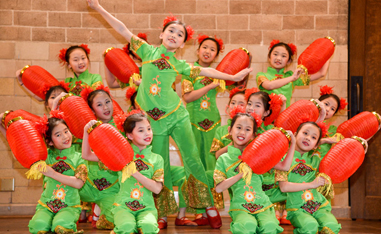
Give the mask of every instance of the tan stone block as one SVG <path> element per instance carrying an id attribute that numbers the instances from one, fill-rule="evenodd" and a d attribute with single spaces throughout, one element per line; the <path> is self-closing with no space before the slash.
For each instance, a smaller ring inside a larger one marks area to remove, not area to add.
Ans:
<path id="1" fill-rule="evenodd" d="M 223 116 L 221 113 L 221 126 L 227 125 L 227 121 L 230 117 L 229 116 L 225 114 Z"/>
<path id="2" fill-rule="evenodd" d="M 48 25 L 50 27 L 81 27 L 81 14 L 79 13 L 70 13 L 52 12 L 48 12 L 48 20 L 49 18 Z M 91 27 L 87 25 L 86 25 L 86 27 Z"/>
<path id="3" fill-rule="evenodd" d="M 89 7 L 88 6 L 87 1 L 69 0 L 67 0 L 67 11 L 72 11 L 89 12 L 95 12 L 94 10 Z M 103 6 L 103 3 L 102 4 Z"/>
<path id="4" fill-rule="evenodd" d="M 170 12 L 174 14 L 189 14 L 196 13 L 196 1 L 194 0 L 166 0 L 165 3 L 165 8 L 164 12 Z"/>
<path id="5" fill-rule="evenodd" d="M 199 14 L 228 14 L 228 1 L 226 0 L 212 0 L 210 1 L 196 1 L 196 13 Z"/>
<path id="6" fill-rule="evenodd" d="M 331 62 L 328 71 L 328 75 L 330 80 L 347 80 L 348 78 L 348 64 L 346 63 L 337 63 Z"/>
<path id="7" fill-rule="evenodd" d="M 0 88 L 0 95 L 14 95 L 14 86 L 15 78 L 0 78 L 1 85 Z"/>
<path id="8" fill-rule="evenodd" d="M 89 71 L 90 73 L 99 74 L 99 62 L 91 62 L 89 66 Z"/>
<path id="9" fill-rule="evenodd" d="M 58 57 L 59 54 L 61 49 L 66 48 L 66 49 L 70 47 L 73 44 L 65 43 L 49 43 L 49 58 L 47 59 L 54 61 L 59 62 Z M 90 46 L 89 48 L 92 50 L 92 49 Z"/>
<path id="10" fill-rule="evenodd" d="M 164 0 L 157 0 L 153 1 L 149 0 L 140 0 L 137 2 L 135 2 L 134 7 L 134 13 L 165 13 L 165 4 Z"/>
<path id="11" fill-rule="evenodd" d="M 294 1 L 273 1 L 265 0 L 267 1 L 262 1 L 262 14 L 270 14 L 289 15 L 294 14 Z"/>
<path id="12" fill-rule="evenodd" d="M 231 1 L 229 5 L 230 10 L 230 14 L 257 14 L 261 13 L 261 1 Z"/>
<path id="13" fill-rule="evenodd" d="M 32 41 L 43 41 L 60 42 L 64 42 L 65 40 L 65 29 L 59 28 L 32 28 Z"/>
<path id="14" fill-rule="evenodd" d="M 2 72 L 0 73 L 0 77 L 6 77 L 4 78 L 11 77 L 15 77 L 15 70 L 16 72 L 15 61 L 13 60 L 2 60 L 0 64 L 0 69 Z"/>
<path id="15" fill-rule="evenodd" d="M 49 44 L 41 42 L 17 42 L 16 45 L 16 57 L 19 59 L 30 59 L 43 60 L 47 60 L 49 56 L 48 55 L 49 50 L 48 49 Z"/>
<path id="16" fill-rule="evenodd" d="M 336 45 L 335 50 L 335 51 L 331 60 L 331 62 L 348 62 L 348 49 L 347 45 Z"/>
<path id="17" fill-rule="evenodd" d="M 149 28 L 155 29 L 159 29 L 163 28 L 163 20 L 169 15 L 167 14 L 152 14 L 150 15 L 149 16 Z M 175 15 L 176 17 L 181 19 L 182 18 L 177 15 Z"/>
<path id="18" fill-rule="evenodd" d="M 192 28 L 197 29 L 216 29 L 216 20 L 214 15 L 185 15 L 184 18 L 184 20 L 186 24 L 191 24 Z"/>
<path id="19" fill-rule="evenodd" d="M 332 199 L 332 206 L 348 206 L 348 189 L 346 188 L 338 188 L 334 187 L 335 195 L 334 199 Z"/>
<path id="20" fill-rule="evenodd" d="M 13 163 L 13 168 L 16 169 L 23 169 L 24 168 L 16 159 L 15 157 Z"/>
<path id="21" fill-rule="evenodd" d="M 18 204 L 33 203 L 37 203 L 42 193 L 42 187 L 16 187 L 14 192 L 12 194 L 12 203 Z"/>
<path id="22" fill-rule="evenodd" d="M 314 41 L 319 38 L 325 37 L 328 35 L 328 31 L 326 30 L 308 30 L 306 31 L 296 31 L 296 42 L 298 45 L 301 44 L 305 44 L 309 45 Z"/>
<path id="23" fill-rule="evenodd" d="M 112 47 L 118 48 L 122 48 L 122 46 L 118 46 L 107 44 L 92 44 L 88 46 L 91 50 L 90 57 L 90 61 L 93 62 L 101 62 L 103 65 L 103 54 L 106 49 Z M 103 66 L 102 64 L 101 68 Z"/>
<path id="24" fill-rule="evenodd" d="M 31 0 L 1 0 L 0 3 L 0 9 L 18 10 L 30 10 L 31 8 Z"/>
<path id="25" fill-rule="evenodd" d="M 14 14 L 14 25 L 31 26 L 47 26 L 47 14 L 46 12 L 20 11 L 15 11 Z"/>
<path id="26" fill-rule="evenodd" d="M 12 153 L 8 150 L 0 150 L 0 156 L 1 160 L 0 169 L 12 169 L 13 162 Z M 1 110 L 2 113 L 5 110 Z"/>
<path id="27" fill-rule="evenodd" d="M 252 55 L 252 59 L 251 62 L 254 63 L 258 63 L 267 62 L 267 55 L 269 51 L 267 45 L 253 45 L 249 44 L 247 48 L 251 54 Z"/>
<path id="28" fill-rule="evenodd" d="M 230 44 L 229 39 L 229 31 L 213 30 L 196 30 L 195 35 L 202 34 L 214 37 L 215 35 L 216 37 L 222 39 L 224 43 L 224 45 L 229 44 Z"/>
<path id="29" fill-rule="evenodd" d="M 104 8 L 109 12 L 114 13 L 132 13 L 133 1 L 134 0 L 108 0 L 106 1 L 102 1 L 101 3 Z M 135 2 L 135 4 L 139 4 L 139 0 L 138 2 Z"/>
<path id="30" fill-rule="evenodd" d="M 13 193 L 10 192 L 1 192 L 0 195 L 0 204 L 6 204 L 11 203 L 12 199 L 10 198 L 12 198 L 11 194 Z"/>
<path id="31" fill-rule="evenodd" d="M 307 98 L 311 97 L 312 93 L 312 91 L 311 86 L 295 86 L 295 88 L 293 92 L 293 95 L 292 96 L 296 98 L 301 97 L 307 97 Z"/>
<path id="32" fill-rule="evenodd" d="M 4 26 L 6 27 L 0 27 L 0 40 L 4 40 L 21 41 L 30 41 L 31 39 L 31 28 L 21 27 L 10 27 Z"/>
<path id="33" fill-rule="evenodd" d="M 37 180 L 29 180 L 28 182 L 28 186 L 31 187 L 43 187 L 43 180 L 41 179 Z"/>
<path id="34" fill-rule="evenodd" d="M 236 30 L 243 29 L 248 29 L 249 21 L 249 19 L 247 15 L 220 15 L 222 16 L 217 16 L 217 29 L 232 29 Z"/>
<path id="35" fill-rule="evenodd" d="M 142 32 L 146 33 L 148 37 L 149 43 L 155 46 L 157 46 L 161 45 L 161 41 L 159 37 L 161 32 L 161 29 L 154 29 L 142 30 L 134 29 L 132 30 L 135 35 L 136 35 L 140 32 Z M 123 42 L 118 42 L 124 44 L 126 43 L 126 40 L 123 40 Z"/>
<path id="36" fill-rule="evenodd" d="M 15 179 L 15 187 L 24 186 L 28 186 L 29 183 L 27 178 L 26 177 L 25 173 L 29 170 L 25 168 L 21 169 L 13 169 L 13 175 Z"/>
<path id="37" fill-rule="evenodd" d="M 13 12 L 8 10 L 6 11 L 0 11 L 0 25 L 12 25 L 12 21 L 13 15 L 12 17 Z"/>
<path id="38" fill-rule="evenodd" d="M 217 106 L 219 110 L 220 113 L 225 113 L 226 106 L 228 105 L 229 101 L 229 97 L 221 97 L 223 98 L 219 98 L 217 102 Z"/>
<path id="39" fill-rule="evenodd" d="M 95 12 L 96 13 L 82 13 L 82 27 L 91 28 L 111 28 L 111 27 L 107 22 L 99 13 Z"/>
<path id="40" fill-rule="evenodd" d="M 31 112 L 30 103 L 31 98 L 30 97 L 20 96 L 2 96 L 1 98 L 4 105 L 2 106 L 2 110 L 16 110 L 21 109 Z"/>
<path id="41" fill-rule="evenodd" d="M 33 0 L 32 3 L 32 10 L 38 10 L 57 11 L 65 11 L 66 9 L 66 1 L 55 1 L 37 0 Z"/>
<path id="42" fill-rule="evenodd" d="M 0 42 L 0 51 L 1 51 L 0 55 L 0 59 L 14 59 L 15 57 L 15 43 L 9 42 Z"/>
<path id="43" fill-rule="evenodd" d="M 347 45 L 348 43 L 348 31 L 346 30 L 335 30 L 331 31 L 331 29 L 328 34 L 331 37 L 335 40 L 336 45 Z"/>
<path id="44" fill-rule="evenodd" d="M 123 43 L 121 44 L 127 43 L 127 40 L 113 29 L 100 29 L 99 34 L 100 34 L 99 41 L 101 43 Z"/>
<path id="45" fill-rule="evenodd" d="M 269 30 L 267 29 L 276 30 L 281 30 L 282 21 L 282 17 L 278 15 L 250 15 L 250 29 L 258 29 Z"/>
<path id="46" fill-rule="evenodd" d="M 295 35 L 295 31 L 291 30 L 282 30 L 280 31 L 263 31 L 263 43 L 265 46 L 269 46 L 272 40 L 276 39 L 286 43 L 294 43 L 295 45 L 295 39 L 294 41 Z M 299 51 L 299 48 L 298 49 Z"/>
<path id="47" fill-rule="evenodd" d="M 260 43 L 262 40 L 262 32 L 260 31 L 231 31 L 230 34 L 230 42 L 233 44 L 260 44 Z"/>
<path id="48" fill-rule="evenodd" d="M 296 1 L 296 10 L 295 14 L 298 15 L 316 15 L 327 14 L 328 10 L 328 6 L 327 1 Z"/>
<path id="49" fill-rule="evenodd" d="M 314 16 L 284 16 L 283 19 L 283 29 L 314 29 Z"/>
<path id="50" fill-rule="evenodd" d="M 333 86 L 334 88 L 334 93 L 340 97 L 342 97 L 346 98 L 347 96 L 347 80 L 339 80 L 341 81 L 335 80 L 320 80 L 316 81 L 313 81 L 312 92 L 313 96 L 315 97 L 319 97 L 320 93 L 320 87 L 318 86 L 325 86 L 323 85 Z"/>
<path id="51" fill-rule="evenodd" d="M 198 46 L 199 45 L 186 45 L 185 47 L 176 51 L 176 55 L 178 58 L 179 59 L 185 60 L 189 63 L 193 63 L 193 62 L 198 60 L 197 52 Z"/>
<path id="52" fill-rule="evenodd" d="M 137 15 L 127 14 L 117 14 L 116 17 L 126 25 L 129 29 L 132 28 L 149 28 L 149 15 L 141 14 Z"/>
<path id="53" fill-rule="evenodd" d="M 329 14 L 342 14 L 347 15 L 348 13 L 348 0 L 328 0 L 329 12 Z"/>
<path id="54" fill-rule="evenodd" d="M 61 65 L 56 60 L 54 61 L 46 61 L 36 60 L 32 60 L 32 64 L 30 65 L 36 65 L 40 66 L 46 70 L 51 74 L 57 79 L 62 79 L 66 78 L 65 75 L 65 69 L 63 69 Z"/>
<path id="55" fill-rule="evenodd" d="M 316 16 L 316 29 L 318 30 L 323 29 L 340 30 L 344 30 L 348 28 L 348 16 L 346 15 L 334 15 L 330 16 Z"/>
<path id="56" fill-rule="evenodd" d="M 80 28 L 82 29 L 67 29 L 67 42 L 78 43 L 98 43 L 100 39 L 100 33 L 98 29 L 84 29 Z"/>
<path id="57" fill-rule="evenodd" d="M 31 101 L 31 113 L 41 116 L 44 114 L 48 114 L 47 115 L 50 113 L 46 110 L 45 106 L 44 101 L 38 102 L 40 101 L 38 101 L 33 98 Z"/>

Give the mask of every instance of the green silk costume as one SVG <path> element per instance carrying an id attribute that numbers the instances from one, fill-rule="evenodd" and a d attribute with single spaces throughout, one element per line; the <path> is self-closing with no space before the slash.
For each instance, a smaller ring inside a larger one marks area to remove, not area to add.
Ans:
<path id="1" fill-rule="evenodd" d="M 46 232 L 71 231 L 73 232 L 77 230 L 76 223 L 79 217 L 81 210 L 79 190 L 77 189 L 59 182 L 49 177 L 45 177 L 46 186 L 37 205 L 35 214 L 28 224 L 30 233 Z M 57 172 L 67 176 L 74 176 L 85 183 L 87 176 L 87 168 L 83 159 L 80 153 L 76 151 L 74 145 L 69 148 L 63 150 L 53 149 L 49 149 L 46 162 L 50 167 Z"/>
<path id="2" fill-rule="evenodd" d="M 76 96 L 80 96 L 81 91 L 86 87 L 90 87 L 94 89 L 98 86 L 102 84 L 103 84 L 102 77 L 98 74 L 92 74 L 87 70 L 81 74 L 77 77 L 77 76 L 74 72 L 74 77 L 69 77 L 65 79 L 65 83 L 69 83 L 70 92 Z"/>
<path id="3" fill-rule="evenodd" d="M 279 223 L 275 216 L 275 212 L 269 199 L 262 189 L 263 176 L 253 173 L 251 179 L 250 185 L 247 185 L 245 180 L 242 178 L 230 187 L 232 191 L 233 196 L 231 197 L 229 213 L 233 220 L 230 226 L 230 231 L 233 233 L 280 233 L 284 230 L 279 225 Z M 242 160 L 238 157 L 242 155 L 241 151 L 233 146 L 228 146 L 228 152 L 220 156 L 217 161 L 214 173 L 214 179 L 216 186 L 225 180 L 237 175 L 239 172 L 238 168 Z"/>
<path id="4" fill-rule="evenodd" d="M 114 215 L 114 221 L 115 225 L 114 232 L 118 234 L 131 233 L 158 233 L 159 231 L 157 220 L 157 209 L 155 208 L 155 204 L 152 192 L 146 188 L 132 176 L 131 176 L 122 183 L 122 171 L 118 172 L 119 178 L 120 191 L 116 196 L 114 205 L 112 211 Z M 133 144 L 131 145 L 134 151 L 134 161 L 136 165 L 136 170 L 144 176 L 157 182 L 164 183 L 164 165 L 162 157 L 152 152 L 150 146 L 140 151 L 138 147 Z"/>

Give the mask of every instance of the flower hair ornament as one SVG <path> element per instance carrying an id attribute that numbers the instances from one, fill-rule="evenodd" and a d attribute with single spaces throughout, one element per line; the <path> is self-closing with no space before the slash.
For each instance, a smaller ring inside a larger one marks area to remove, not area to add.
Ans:
<path id="1" fill-rule="evenodd" d="M 249 114 L 254 118 L 254 119 L 256 123 L 256 126 L 259 128 L 261 125 L 263 121 L 262 122 L 261 116 L 257 114 L 254 112 Z"/>
<path id="2" fill-rule="evenodd" d="M 297 54 L 297 49 L 296 45 L 295 45 L 291 43 L 286 44 L 289 46 L 292 52 L 292 55 L 289 57 L 291 57 Z M 271 44 L 270 42 L 269 50 L 275 46 L 275 45 L 280 43 L 280 41 L 278 40 L 274 40 L 276 39 L 272 40 Z"/>
<path id="3" fill-rule="evenodd" d="M 139 33 L 138 32 L 137 37 L 147 42 L 147 34 L 145 33 Z M 130 43 L 128 43 L 121 49 L 124 51 L 128 54 L 130 53 L 129 47 Z"/>
<path id="4" fill-rule="evenodd" d="M 265 126 L 266 126 L 272 123 L 279 115 L 281 111 L 281 108 L 283 104 L 283 102 L 280 96 L 274 93 L 273 93 L 269 95 L 270 99 L 269 103 L 270 105 L 271 115 L 267 116 L 264 120 L 264 122 Z"/>
<path id="5" fill-rule="evenodd" d="M 224 44 L 222 39 L 221 38 L 217 38 L 215 34 L 214 37 L 210 37 L 207 35 L 199 34 L 197 38 L 197 40 L 200 46 L 204 40 L 208 38 L 212 38 L 218 43 L 220 50 L 221 53 L 223 53 L 224 48 Z"/>
<path id="6" fill-rule="evenodd" d="M 46 115 L 44 113 L 44 115 L 41 119 L 34 123 L 33 124 L 36 130 L 45 138 L 46 136 L 46 132 L 47 132 L 49 127 L 48 126 L 48 119 Z"/>
<path id="7" fill-rule="evenodd" d="M 166 17 L 163 22 L 163 27 L 164 27 L 169 23 L 173 21 L 178 21 L 178 19 L 174 16 L 171 13 L 171 15 Z M 190 41 L 188 40 L 193 39 L 194 29 L 189 25 L 187 26 L 186 27 L 187 34 L 188 36 L 186 41 Z"/>
<path id="8" fill-rule="evenodd" d="M 241 106 L 236 106 L 230 111 L 229 115 L 232 120 L 238 113 L 244 113 L 246 112 L 245 107 Z"/>
<path id="9" fill-rule="evenodd" d="M 67 48 L 63 48 L 59 51 L 61 52 L 58 54 L 60 64 L 63 65 L 64 65 L 68 62 L 66 60 L 66 56 Z M 89 49 L 87 44 L 82 44 L 78 46 L 81 47 L 85 50 L 88 55 L 90 54 L 90 49 Z"/>
<path id="10" fill-rule="evenodd" d="M 89 87 L 84 88 L 81 92 L 80 94 L 83 99 L 87 102 L 88 98 L 89 95 L 94 91 L 98 90 L 102 90 L 109 94 L 111 96 L 109 87 L 107 87 L 102 84 L 98 86 L 97 86 L 95 90 Z"/>
<path id="11" fill-rule="evenodd" d="M 333 87 L 331 87 L 327 85 L 323 86 L 321 86 L 320 89 L 320 96 L 326 95 L 333 94 Z M 348 104 L 344 98 L 340 98 L 340 103 L 338 103 L 339 105 L 338 109 L 340 110 L 344 110 Z"/>
<path id="12" fill-rule="evenodd" d="M 249 99 L 252 94 L 260 91 L 258 88 L 254 87 L 253 88 L 247 89 L 245 91 L 245 97 L 246 101 L 249 101 Z"/>
<path id="13" fill-rule="evenodd" d="M 146 114 L 140 110 L 133 110 L 128 113 L 119 114 L 115 116 L 114 117 L 114 122 L 116 126 L 119 131 L 124 132 L 124 126 L 123 128 L 124 123 L 128 117 L 134 114 Z"/>
<path id="14" fill-rule="evenodd" d="M 322 138 L 326 136 L 328 132 L 329 127 L 330 126 L 326 124 L 322 121 L 316 124 L 320 127 L 320 128 L 322 132 Z"/>
<path id="15" fill-rule="evenodd" d="M 229 99 L 231 99 L 237 92 L 244 91 L 244 89 L 241 89 L 237 87 L 236 87 L 232 89 L 229 94 Z"/>
<path id="16" fill-rule="evenodd" d="M 44 84 L 44 85 L 40 87 L 39 91 L 41 91 L 44 95 L 45 97 L 47 93 L 53 86 L 48 84 Z M 71 84 L 67 83 L 63 82 L 65 81 L 61 81 L 59 82 L 59 86 L 60 86 L 67 92 L 69 92 L 69 85 Z"/>
<path id="17" fill-rule="evenodd" d="M 131 100 L 131 97 L 138 91 L 134 88 L 136 87 L 128 87 L 126 91 L 126 99 Z"/>

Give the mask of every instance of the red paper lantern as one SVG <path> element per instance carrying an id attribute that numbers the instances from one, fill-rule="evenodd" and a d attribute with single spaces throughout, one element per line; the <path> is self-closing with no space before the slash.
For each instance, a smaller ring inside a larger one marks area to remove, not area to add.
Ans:
<path id="1" fill-rule="evenodd" d="M 11 120 L 17 117 L 21 117 L 25 120 L 31 121 L 33 123 L 38 121 L 42 118 L 41 117 L 30 113 L 24 110 L 20 110 L 22 109 L 14 111 L 10 110 L 5 111 L 3 117 L 2 122 L 3 126 L 7 129 L 8 128 L 6 123 L 7 123 Z"/>
<path id="2" fill-rule="evenodd" d="M 115 75 L 117 79 L 124 83 L 129 83 L 130 77 L 134 75 L 138 75 L 139 73 L 139 69 L 135 63 L 126 53 L 126 52 L 121 49 L 111 47 L 106 50 L 104 54 L 104 60 L 107 67 L 113 75 Z"/>
<path id="3" fill-rule="evenodd" d="M 261 134 L 252 142 L 246 147 L 241 157 L 242 161 L 246 163 L 251 169 L 255 174 L 263 174 L 267 172 L 277 164 L 287 152 L 289 147 L 290 136 L 285 130 L 280 128 L 281 129 L 271 129 Z"/>
<path id="4" fill-rule="evenodd" d="M 328 60 L 333 55 L 335 48 L 335 40 L 330 37 L 326 37 L 324 38 L 320 38 L 316 40 L 306 48 L 300 56 L 299 55 L 298 62 L 298 66 L 302 67 L 306 70 L 306 74 L 313 74 L 319 71 Z"/>
<path id="5" fill-rule="evenodd" d="M 371 112 L 365 111 L 355 115 L 355 116 L 339 125 L 337 129 L 337 133 L 341 133 L 345 138 L 349 138 L 353 136 L 357 136 L 366 139 L 368 139 L 373 136 L 377 132 L 381 122 L 376 112 Z"/>
<path id="6" fill-rule="evenodd" d="M 118 114 L 122 114 L 124 113 L 122 109 L 118 103 L 117 103 L 115 99 L 112 100 L 113 106 L 113 116 L 120 115 Z"/>
<path id="7" fill-rule="evenodd" d="M 222 60 L 219 64 L 216 69 L 217 70 L 221 72 L 226 73 L 230 75 L 234 75 L 246 68 L 250 65 L 250 61 L 249 52 L 248 50 L 244 48 L 239 48 L 241 49 L 235 49 L 229 52 Z M 234 84 L 234 81 L 230 81 L 226 80 L 226 85 L 230 85 Z"/>
<path id="8" fill-rule="evenodd" d="M 329 176 L 333 184 L 341 183 L 346 180 L 352 175 L 354 174 L 356 170 L 360 167 L 364 159 L 365 155 L 364 144 L 363 146 L 362 140 L 357 137 L 352 138 L 346 138 L 337 143 L 336 145 L 331 148 L 321 162 L 319 168 L 319 172 L 325 174 Z"/>
<path id="9" fill-rule="evenodd" d="M 8 129 L 6 133 L 6 137 L 10 147 L 13 153 L 22 166 L 26 168 L 31 168 L 30 172 L 31 171 L 35 171 L 32 173 L 27 172 L 28 178 L 39 179 L 42 175 L 36 168 L 40 165 L 44 167 L 47 156 L 47 149 L 43 139 L 39 132 L 33 127 L 30 121 L 25 120 L 21 117 L 17 117 L 7 122 Z"/>
<path id="10" fill-rule="evenodd" d="M 133 170 L 132 171 L 136 170 L 134 162 L 131 164 L 133 161 L 134 152 L 131 146 L 125 138 L 116 128 L 109 124 L 103 124 L 100 120 L 88 130 L 89 134 L 89 145 L 93 151 L 97 156 L 110 170 L 117 171 L 123 171 L 123 174 L 125 174 L 124 170 Z M 129 175 L 132 175 L 131 171 L 130 171 Z M 124 180 L 121 181 L 124 182 Z"/>
<path id="11" fill-rule="evenodd" d="M 22 81 L 26 88 L 27 88 L 37 96 L 42 99 L 45 100 L 45 94 L 43 89 L 41 88 L 48 85 L 52 87 L 53 86 L 57 86 L 59 85 L 59 81 L 52 75 L 47 71 L 41 67 L 39 66 L 31 66 L 27 65 L 22 69 L 21 73 L 22 77 Z"/>
<path id="12" fill-rule="evenodd" d="M 283 129 L 290 130 L 295 133 L 301 123 L 309 121 L 315 122 L 319 117 L 320 110 L 320 106 L 312 99 L 310 100 L 300 100 L 294 103 L 289 107 L 281 113 L 275 121 L 274 125 L 277 127 L 282 127 Z"/>
<path id="13" fill-rule="evenodd" d="M 91 120 L 97 120 L 94 114 L 84 99 L 80 97 L 70 94 L 66 94 L 60 101 L 60 107 L 59 105 L 60 110 L 64 112 L 65 120 L 72 134 L 81 140 L 83 137 L 83 130 L 85 125 Z"/>

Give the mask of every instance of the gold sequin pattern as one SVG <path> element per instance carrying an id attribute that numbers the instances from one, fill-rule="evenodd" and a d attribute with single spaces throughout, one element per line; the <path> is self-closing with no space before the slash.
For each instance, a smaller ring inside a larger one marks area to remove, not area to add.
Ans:
<path id="1" fill-rule="evenodd" d="M 211 148 L 210 151 L 212 153 L 214 153 L 224 147 L 223 143 L 217 139 L 215 137 L 212 142 Z"/>
<path id="2" fill-rule="evenodd" d="M 257 79 L 257 86 L 259 87 L 264 81 L 268 81 L 268 79 L 264 76 L 259 76 Z"/>
<path id="3" fill-rule="evenodd" d="M 114 224 L 111 222 L 107 220 L 105 215 L 101 215 L 96 223 L 97 230 L 98 229 L 106 230 L 110 230 L 114 229 Z"/>
<path id="4" fill-rule="evenodd" d="M 287 182 L 288 180 L 288 178 L 287 171 L 285 171 L 274 169 L 275 179 L 275 183 L 279 181 L 283 181 Z"/>
<path id="5" fill-rule="evenodd" d="M 182 95 L 184 95 L 186 93 L 193 91 L 194 89 L 192 82 L 188 80 L 183 80 L 182 83 Z"/>
<path id="6" fill-rule="evenodd" d="M 191 174 L 188 178 L 187 183 L 189 199 L 189 206 L 195 208 L 201 208 L 210 207 L 212 204 L 211 197 L 209 193 L 209 189 L 207 185 L 202 182 L 198 180 Z"/>
<path id="7" fill-rule="evenodd" d="M 335 232 L 334 232 L 328 227 L 323 227 L 319 233 L 320 234 L 335 234 Z"/>
<path id="8" fill-rule="evenodd" d="M 87 179 L 88 173 L 88 171 L 86 165 L 82 164 L 80 165 L 79 165 L 75 171 L 75 176 L 76 178 L 81 180 L 85 183 Z"/>
<path id="9" fill-rule="evenodd" d="M 189 77 L 193 79 L 196 79 L 199 75 L 201 72 L 201 67 L 192 67 L 190 72 L 190 76 Z"/>
<path id="10" fill-rule="evenodd" d="M 92 89 L 95 89 L 99 86 L 103 84 L 102 81 L 98 81 L 93 84 L 91 86 Z"/>
<path id="11" fill-rule="evenodd" d="M 179 211 L 177 205 L 173 192 L 164 185 L 163 188 L 159 194 L 153 194 L 155 203 L 155 206 L 158 212 L 158 218 L 167 217 L 167 216 L 175 213 Z"/>
<path id="12" fill-rule="evenodd" d="M 222 209 L 224 208 L 224 204 L 223 193 L 217 193 L 215 190 L 215 188 L 212 188 L 211 190 L 213 197 L 214 202 L 214 206 L 218 209 Z"/>
<path id="13" fill-rule="evenodd" d="M 134 35 L 134 36 L 131 37 L 130 49 L 135 52 L 142 46 L 145 42 Z"/>
<path id="14" fill-rule="evenodd" d="M 159 169 L 155 171 L 152 177 L 152 180 L 163 183 L 164 185 L 164 169 Z"/>
<path id="15" fill-rule="evenodd" d="M 215 169 L 214 172 L 213 177 L 215 184 L 216 185 L 217 185 L 223 181 L 227 179 L 227 178 L 226 174 L 220 171 Z"/>

